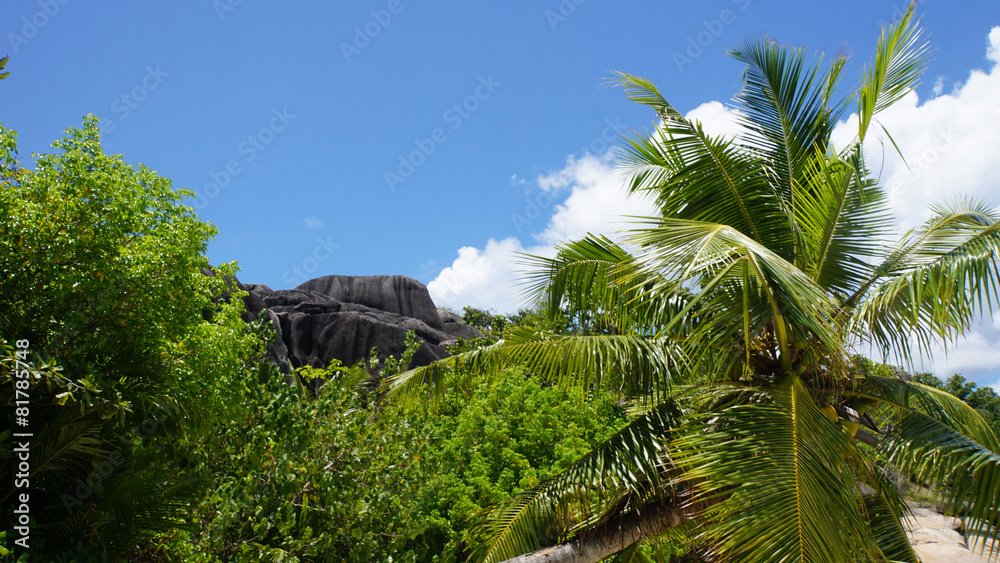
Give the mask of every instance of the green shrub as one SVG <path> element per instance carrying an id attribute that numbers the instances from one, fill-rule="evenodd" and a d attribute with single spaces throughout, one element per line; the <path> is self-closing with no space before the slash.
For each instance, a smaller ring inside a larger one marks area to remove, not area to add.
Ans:
<path id="1" fill-rule="evenodd" d="M 278 374 L 246 382 L 242 414 L 217 429 L 212 439 L 203 443 L 202 462 L 212 477 L 210 492 L 198 509 L 198 532 L 166 535 L 152 549 L 174 561 L 460 561 L 468 550 L 468 532 L 480 511 L 547 478 L 622 426 L 622 414 L 609 397 L 587 403 L 512 369 L 490 383 L 476 382 L 466 394 L 456 393 L 437 405 L 414 411 L 368 408 L 356 389 L 369 376 L 359 367 L 345 367 L 335 363 L 325 370 L 309 368 L 297 372 L 300 382 L 321 376 L 328 380 L 316 398 L 304 385 L 288 386 Z"/>

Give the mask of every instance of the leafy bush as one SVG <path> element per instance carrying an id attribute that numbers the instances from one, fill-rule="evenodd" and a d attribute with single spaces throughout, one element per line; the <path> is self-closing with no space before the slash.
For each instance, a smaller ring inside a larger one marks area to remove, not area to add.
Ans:
<path id="1" fill-rule="evenodd" d="M 359 367 L 344 367 L 335 362 L 326 369 L 305 368 L 297 371 L 298 386 L 289 386 L 274 372 L 259 380 L 247 381 L 240 414 L 218 429 L 213 440 L 204 444 L 203 465 L 213 476 L 211 491 L 198 509 L 199 531 L 165 536 L 151 550 L 175 561 L 462 561 L 474 537 L 468 535 L 478 513 L 487 506 L 536 485 L 622 426 L 622 413 L 608 397 L 589 402 L 548 387 L 514 369 L 491 383 L 474 383 L 467 393 L 450 395 L 445 402 L 412 412 L 368 406 L 355 389 L 369 376 Z M 316 376 L 327 379 L 317 398 L 304 383 Z"/>
<path id="2" fill-rule="evenodd" d="M 202 483 L 197 473 L 187 470 L 184 444 L 211 427 L 213 416 L 228 409 L 227 392 L 215 385 L 220 381 L 237 381 L 262 354 L 261 336 L 239 319 L 240 302 L 212 304 L 236 267 L 221 265 L 218 278 L 202 275 L 209 262 L 203 253 L 216 230 L 179 202 L 190 192 L 171 189 L 170 182 L 145 167 L 126 164 L 120 156 L 103 153 L 97 120 L 91 117 L 53 145 L 60 153 L 36 156 L 34 171 L 20 165 L 15 133 L 0 126 L 0 374 L 0 402 L 26 409 L 29 425 L 17 429 L 32 433 L 30 488 L 9 483 L 1 489 L 4 521 L 13 521 L 11 496 L 30 491 L 32 561 L 115 560 L 144 538 L 170 528 L 184 527 L 191 500 L 198 498 Z M 0 469 L 9 476 L 16 462 L 11 430 L 0 432 Z"/>

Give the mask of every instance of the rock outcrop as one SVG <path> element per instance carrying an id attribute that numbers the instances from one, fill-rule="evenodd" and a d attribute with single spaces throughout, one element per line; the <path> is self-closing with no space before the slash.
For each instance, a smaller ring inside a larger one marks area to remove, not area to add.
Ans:
<path id="1" fill-rule="evenodd" d="M 334 358 L 348 365 L 367 359 L 372 348 L 377 346 L 381 360 L 389 356 L 399 357 L 405 350 L 405 334 L 412 329 L 421 345 L 410 367 L 432 363 L 449 355 L 442 344 L 447 345 L 458 337 L 469 338 L 482 335 L 478 330 L 461 322 L 461 317 L 446 311 L 438 311 L 423 284 L 406 276 L 349 276 L 331 275 L 310 280 L 291 290 L 273 290 L 266 286 L 255 284 L 239 284 L 240 288 L 250 292 L 245 298 L 245 320 L 255 319 L 264 310 L 278 336 L 268 351 L 284 373 L 301 366 L 326 367 Z"/>
<path id="2" fill-rule="evenodd" d="M 475 338 L 484 338 L 483 334 L 479 329 L 464 323 L 462 317 L 452 312 L 440 308 L 437 312 L 439 318 L 443 325 L 444 330 L 452 336 L 454 340 L 448 342 L 457 341 L 458 338 L 468 339 Z"/>
<path id="3" fill-rule="evenodd" d="M 961 527 L 960 522 L 951 517 L 940 514 L 930 508 L 912 508 L 911 528 L 908 533 L 911 545 L 924 563 L 950 563 L 954 562 L 977 563 L 986 563 L 990 560 L 988 552 L 984 553 L 978 548 L 980 544 L 977 541 L 977 550 L 971 552 L 968 539 L 958 532 Z"/>

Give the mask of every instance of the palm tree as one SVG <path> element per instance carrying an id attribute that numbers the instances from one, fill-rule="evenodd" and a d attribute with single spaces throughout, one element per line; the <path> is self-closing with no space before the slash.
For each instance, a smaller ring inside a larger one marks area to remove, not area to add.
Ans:
<path id="1" fill-rule="evenodd" d="M 635 545 L 657 535 L 681 538 L 715 561 L 916 561 L 902 526 L 907 509 L 888 474 L 891 468 L 937 488 L 952 511 L 963 514 L 966 529 L 984 532 L 977 547 L 998 550 L 993 528 L 1000 502 L 1000 441 L 976 412 L 946 393 L 901 378 L 873 375 L 853 359 L 853 350 L 867 345 L 905 358 L 962 334 L 977 315 L 1000 301 L 1000 226 L 997 214 L 981 202 L 962 200 L 934 207 L 932 218 L 894 243 L 886 193 L 866 165 L 863 145 L 879 114 L 915 88 L 924 69 L 927 50 L 911 8 L 901 20 L 883 30 L 873 62 L 864 69 L 857 89 L 843 99 L 836 96 L 847 57 L 810 60 L 805 52 L 765 38 L 740 43 L 730 54 L 746 66 L 742 88 L 735 98 L 743 133 L 734 137 L 714 137 L 683 116 L 647 80 L 623 73 L 617 77 L 630 99 L 656 111 L 657 127 L 630 135 L 621 154 L 630 192 L 654 198 L 659 215 L 635 218 L 623 245 L 595 236 L 563 245 L 554 259 L 534 258 L 528 293 L 553 313 L 566 306 L 603 318 L 601 335 L 557 335 L 522 327 L 497 344 L 393 377 L 389 384 L 396 395 L 420 395 L 479 370 L 485 372 L 511 362 L 523 362 L 544 379 L 584 390 L 597 386 L 613 387 L 631 400 L 633 422 L 564 473 L 494 509 L 482 525 L 481 561 L 549 561 L 596 561 L 624 549 L 622 561 L 636 556 Z M 849 108 L 857 112 L 858 134 L 845 148 L 831 145 L 831 133 Z"/>

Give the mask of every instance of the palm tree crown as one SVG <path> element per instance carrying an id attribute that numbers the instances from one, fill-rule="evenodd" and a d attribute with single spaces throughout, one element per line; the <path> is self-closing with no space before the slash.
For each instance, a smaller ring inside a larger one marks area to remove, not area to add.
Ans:
<path id="1" fill-rule="evenodd" d="M 494 562 L 570 539 L 569 548 L 598 559 L 656 534 L 678 534 L 721 561 L 915 561 L 900 521 L 907 510 L 886 472 L 889 467 L 938 487 L 954 511 L 963 506 L 966 528 L 992 538 L 1000 485 L 1000 442 L 977 413 L 946 393 L 898 378 L 877 375 L 853 358 L 852 347 L 864 345 L 906 357 L 963 333 L 976 315 L 998 304 L 1000 233 L 997 214 L 984 203 L 962 200 L 934 207 L 932 219 L 891 245 L 893 223 L 885 191 L 867 167 L 863 146 L 880 113 L 914 89 L 924 68 L 927 50 L 911 10 L 882 33 L 874 60 L 863 70 L 859 86 L 846 97 L 837 98 L 846 57 L 810 61 L 805 51 L 762 38 L 739 43 L 730 55 L 746 65 L 742 88 L 735 98 L 742 134 L 716 138 L 679 113 L 648 80 L 624 73 L 617 77 L 630 99 L 656 111 L 657 127 L 627 137 L 621 159 L 630 192 L 653 198 L 659 215 L 635 218 L 622 246 L 597 235 L 561 246 L 554 259 L 533 258 L 528 292 L 553 312 L 567 306 L 601 320 L 601 334 L 558 335 L 519 328 L 501 343 L 395 376 L 390 383 L 394 394 L 414 394 L 429 383 L 440 387 L 464 373 L 522 361 L 543 378 L 583 389 L 598 385 L 615 388 L 631 400 L 634 419 L 624 430 L 558 477 L 494 510 L 482 528 L 488 539 L 478 556 Z M 849 109 L 857 113 L 858 133 L 847 147 L 833 147 L 830 135 Z M 997 549 L 997 541 L 981 539 L 978 547 Z"/>

